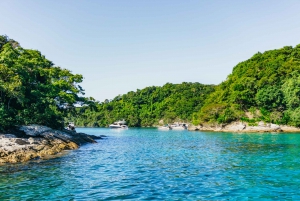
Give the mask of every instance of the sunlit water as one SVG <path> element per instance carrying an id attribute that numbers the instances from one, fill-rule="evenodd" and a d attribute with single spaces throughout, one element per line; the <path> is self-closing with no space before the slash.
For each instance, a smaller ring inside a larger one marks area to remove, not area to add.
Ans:
<path id="1" fill-rule="evenodd" d="M 107 135 L 108 137 L 95 144 L 84 145 L 80 149 L 68 152 L 60 157 L 48 160 L 39 160 L 26 163 L 0 166 L 0 200 L 122 200 L 126 199 L 139 200 L 272 200 L 300 200 L 300 134 L 244 134 L 174 131 L 159 131 L 155 129 L 131 129 L 118 131 L 100 128 L 77 128 L 78 131 L 96 135 Z"/>

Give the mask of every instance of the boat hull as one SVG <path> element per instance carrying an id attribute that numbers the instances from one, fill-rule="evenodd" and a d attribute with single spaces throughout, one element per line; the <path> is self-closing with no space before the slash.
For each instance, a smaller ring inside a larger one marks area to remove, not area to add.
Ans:
<path id="1" fill-rule="evenodd" d="M 159 130 L 171 130 L 171 128 L 169 127 L 158 127 Z"/>
<path id="2" fill-rule="evenodd" d="M 128 126 L 124 125 L 109 125 L 109 128 L 116 129 L 128 129 Z"/>
<path id="3" fill-rule="evenodd" d="M 172 127 L 172 130 L 186 130 L 186 128 L 184 127 Z"/>

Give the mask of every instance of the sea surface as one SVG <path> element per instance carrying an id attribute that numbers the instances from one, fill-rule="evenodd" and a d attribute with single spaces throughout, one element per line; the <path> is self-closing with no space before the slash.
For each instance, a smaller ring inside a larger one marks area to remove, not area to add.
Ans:
<path id="1" fill-rule="evenodd" d="M 85 145 L 77 150 L 67 151 L 59 157 L 48 160 L 37 160 L 21 164 L 5 165 L 0 166 L 0 200 L 152 200 L 300 200 L 300 134 L 280 134 L 274 133 L 252 134 L 175 131 L 160 131 L 154 128 L 131 128 L 127 130 L 112 130 L 104 128 L 78 128 L 77 131 L 98 135 L 106 135 L 107 137 L 96 144 Z"/>

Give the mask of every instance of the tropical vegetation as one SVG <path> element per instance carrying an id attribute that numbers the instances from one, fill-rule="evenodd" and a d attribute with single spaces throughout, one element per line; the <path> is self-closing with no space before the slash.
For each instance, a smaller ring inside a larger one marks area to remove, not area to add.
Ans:
<path id="1" fill-rule="evenodd" d="M 300 44 L 295 47 L 287 46 L 280 49 L 272 50 L 261 53 L 259 52 L 249 59 L 240 63 L 232 69 L 233 71 L 224 82 L 217 86 L 214 92 L 206 99 L 203 107 L 194 115 L 193 119 L 195 124 L 200 124 L 205 122 L 218 123 L 228 123 L 235 120 L 242 120 L 254 124 L 259 121 L 270 122 L 280 124 L 286 124 L 294 126 L 300 126 Z"/>
<path id="2" fill-rule="evenodd" d="M 74 104 L 79 102 L 83 103 L 89 100 L 79 96 L 84 94 L 83 90 L 79 84 L 83 79 L 82 75 L 72 74 L 71 71 L 56 66 L 38 51 L 22 48 L 19 43 L 5 36 L 0 36 L 0 130 L 4 130 L 16 125 L 31 124 L 39 124 L 57 128 L 63 127 L 62 123 L 66 115 L 75 110 Z"/>
<path id="3" fill-rule="evenodd" d="M 79 108 L 76 116 L 69 115 L 69 121 L 75 121 L 77 126 L 99 126 L 104 127 L 119 119 L 125 119 L 129 126 L 135 127 L 144 126 L 151 126 L 160 123 L 169 123 L 175 121 L 185 121 L 190 122 L 192 119 L 193 113 L 199 110 L 203 105 L 204 101 L 210 93 L 214 91 L 215 85 L 206 85 L 198 83 L 189 83 L 185 82 L 181 84 L 174 84 L 168 83 L 161 87 L 151 86 L 153 87 L 147 87 L 141 90 L 128 92 L 127 94 L 117 96 L 112 100 L 106 100 L 100 103 L 98 102 Z"/>
<path id="4" fill-rule="evenodd" d="M 156 124 L 161 120 L 165 122 L 180 121 L 189 121 L 196 125 L 205 123 L 216 124 L 226 124 L 237 120 L 247 122 L 251 125 L 256 125 L 260 121 L 296 126 L 300 126 L 300 44 L 295 47 L 288 46 L 280 49 L 272 50 L 261 53 L 259 52 L 249 59 L 240 63 L 233 68 L 233 72 L 228 76 L 226 80 L 217 86 L 205 85 L 197 83 L 167 84 L 162 87 L 150 87 L 123 95 L 120 95 L 111 101 L 106 101 L 101 103 L 97 103 L 95 108 L 84 107 L 79 109 L 79 114 L 76 118 L 78 124 L 82 126 L 106 126 L 115 120 L 124 118 L 128 121 L 130 126 L 150 126 Z"/>
<path id="5" fill-rule="evenodd" d="M 247 122 L 251 125 L 255 125 L 260 121 L 291 125 L 300 127 L 300 45 L 293 47 L 289 46 L 256 54 L 249 59 L 236 65 L 227 79 L 217 86 L 185 82 L 178 84 L 167 83 L 163 86 L 153 86 L 131 91 L 126 94 L 116 96 L 113 100 L 106 100 L 102 102 L 96 101 L 92 98 L 83 98 L 84 91 L 80 85 L 83 79 L 82 75 L 74 74 L 70 71 L 56 66 L 38 51 L 22 48 L 19 43 L 5 36 L 0 36 L 0 131 L 16 125 L 27 124 L 40 124 L 56 128 L 64 127 L 63 121 L 75 121 L 77 126 L 98 126 L 104 127 L 117 120 L 125 119 L 129 126 L 150 126 L 178 121 L 191 122 L 196 125 L 205 123 L 218 124 L 226 124 L 237 120 Z M 83 106 L 77 108 L 78 104 Z"/>

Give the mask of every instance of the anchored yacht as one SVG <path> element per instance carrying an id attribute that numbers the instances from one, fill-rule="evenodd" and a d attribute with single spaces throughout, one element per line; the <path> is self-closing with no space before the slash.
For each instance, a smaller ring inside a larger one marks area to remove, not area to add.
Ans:
<path id="1" fill-rule="evenodd" d="M 109 128 L 120 129 L 128 129 L 128 125 L 127 127 L 126 122 L 124 119 L 119 121 L 112 123 L 114 124 L 109 125 Z"/>
<path id="2" fill-rule="evenodd" d="M 171 127 L 169 125 L 166 125 L 158 127 L 159 130 L 171 130 Z"/>
<path id="3" fill-rule="evenodd" d="M 172 124 L 170 125 L 172 126 L 170 126 L 172 130 L 186 130 L 187 128 L 187 124 L 183 123 L 174 122 L 176 123 Z"/>

